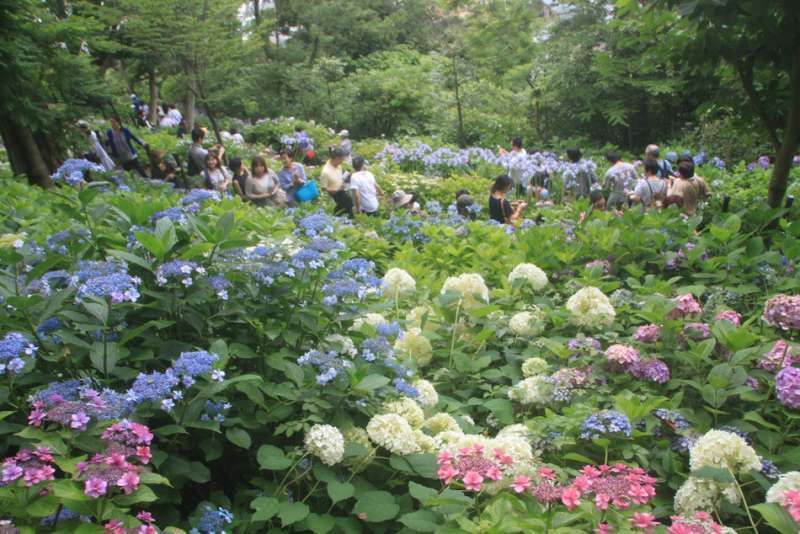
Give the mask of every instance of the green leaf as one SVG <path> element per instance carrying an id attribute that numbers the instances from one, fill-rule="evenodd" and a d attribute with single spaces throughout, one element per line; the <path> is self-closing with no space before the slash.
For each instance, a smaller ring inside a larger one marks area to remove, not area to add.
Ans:
<path id="1" fill-rule="evenodd" d="M 768 524 L 782 534 L 796 534 L 800 530 L 800 526 L 792 518 L 785 509 L 776 503 L 760 503 L 762 504 L 752 505 L 749 507 L 759 512 Z"/>
<path id="2" fill-rule="evenodd" d="M 725 484 L 731 484 L 735 482 L 733 475 L 726 469 L 707 466 L 692 472 L 690 475 L 697 478 L 714 480 L 714 481 Z"/>
<path id="3" fill-rule="evenodd" d="M 438 496 L 438 491 L 435 489 L 427 487 L 412 481 L 410 481 L 408 485 L 410 495 L 424 506 L 427 500 L 434 497 Z"/>
<path id="4" fill-rule="evenodd" d="M 368 491 L 357 496 L 357 501 L 353 511 L 356 514 L 363 514 L 366 522 L 378 522 L 387 521 L 396 517 L 400 509 L 393 496 L 389 493 L 385 491 Z"/>
<path id="5" fill-rule="evenodd" d="M 335 519 L 331 516 L 326 514 L 324 515 L 311 513 L 306 520 L 306 524 L 310 530 L 316 534 L 325 534 L 333 529 L 335 525 Z"/>
<path id="6" fill-rule="evenodd" d="M 327 492 L 332 501 L 335 503 L 348 499 L 354 495 L 355 489 L 353 485 L 347 482 L 339 482 L 335 480 L 327 483 Z"/>
<path id="7" fill-rule="evenodd" d="M 281 520 L 282 526 L 285 527 L 302 520 L 308 516 L 309 512 L 309 507 L 303 503 L 297 502 L 287 502 L 280 502 L 278 516 Z"/>
<path id="8" fill-rule="evenodd" d="M 60 499 L 76 501 L 88 501 L 89 497 L 85 495 L 82 489 L 74 482 L 67 480 L 62 480 L 54 483 L 52 487 L 53 489 L 53 494 Z"/>
<path id="9" fill-rule="evenodd" d="M 257 452 L 257 460 L 261 469 L 270 470 L 281 470 L 289 468 L 292 464 L 291 460 L 286 457 L 282 449 L 271 445 L 262 445 Z"/>
<path id="10" fill-rule="evenodd" d="M 483 404 L 484 406 L 494 414 L 500 424 L 505 425 L 513 424 L 513 405 L 508 399 L 492 399 Z"/>
<path id="11" fill-rule="evenodd" d="M 59 506 L 61 503 L 61 499 L 54 495 L 49 495 L 44 497 L 39 498 L 25 506 L 25 512 L 30 516 L 39 518 L 48 516 L 53 514 L 57 511 Z"/>
<path id="12" fill-rule="evenodd" d="M 112 501 L 121 506 L 130 506 L 138 503 L 149 502 L 153 502 L 157 500 L 157 497 L 153 491 L 147 485 L 140 485 L 138 489 L 133 493 L 129 495 L 123 495 L 115 497 Z"/>
<path id="13" fill-rule="evenodd" d="M 438 527 L 439 516 L 433 512 L 429 510 L 422 509 L 415 512 L 405 514 L 399 518 L 399 522 L 409 528 L 419 532 L 435 532 Z"/>
<path id="14" fill-rule="evenodd" d="M 111 373 L 114 369 L 119 358 L 118 344 L 111 342 L 104 343 L 102 342 L 94 342 L 90 351 L 90 359 L 94 368 L 100 372 L 106 374 Z"/>
<path id="15" fill-rule="evenodd" d="M 239 447 L 245 449 L 249 449 L 251 445 L 252 441 L 250 436 L 248 432 L 243 429 L 239 428 L 231 428 L 226 431 L 226 437 L 230 442 Z"/>
<path id="16" fill-rule="evenodd" d="M 250 502 L 250 508 L 256 511 L 251 518 L 252 521 L 265 521 L 270 519 L 278 513 L 280 507 L 280 503 L 277 499 L 270 497 L 259 497 Z"/>
<path id="17" fill-rule="evenodd" d="M 412 454 L 406 456 L 405 459 L 413 470 L 414 472 L 423 477 L 431 479 L 436 479 L 438 466 L 435 454 Z"/>
<path id="18" fill-rule="evenodd" d="M 83 306 L 89 313 L 100 321 L 104 326 L 107 322 L 109 310 L 108 304 L 106 302 L 99 300 L 89 301 L 83 302 Z"/>
<path id="19" fill-rule="evenodd" d="M 173 222 L 167 217 L 163 217 L 156 222 L 155 235 L 161 243 L 163 252 L 165 254 L 171 250 L 177 242 L 177 238 Z"/>
<path id="20" fill-rule="evenodd" d="M 372 374 L 367 376 L 358 383 L 355 388 L 362 391 L 371 392 L 390 383 L 390 379 L 382 375 L 376 374 Z"/>

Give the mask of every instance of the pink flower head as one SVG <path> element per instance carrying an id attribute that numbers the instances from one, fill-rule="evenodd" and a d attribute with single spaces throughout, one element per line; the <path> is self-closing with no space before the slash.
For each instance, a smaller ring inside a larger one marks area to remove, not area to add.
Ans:
<path id="1" fill-rule="evenodd" d="M 90 418 L 83 412 L 78 412 L 70 415 L 70 428 L 85 431 L 90 420 Z"/>
<path id="2" fill-rule="evenodd" d="M 768 300 L 765 304 L 763 318 L 770 326 L 777 327 L 785 330 L 796 329 L 800 329 L 800 295 L 791 296 L 783 294 L 779 294 Z"/>
<path id="3" fill-rule="evenodd" d="M 136 455 L 143 464 L 148 464 L 152 456 L 151 451 L 149 446 L 139 446 L 136 450 Z"/>
<path id="4" fill-rule="evenodd" d="M 458 475 L 458 471 L 449 465 L 442 465 L 437 472 L 438 478 L 446 483 L 446 484 L 450 484 L 454 478 Z"/>
<path id="5" fill-rule="evenodd" d="M 740 327 L 742 318 L 738 312 L 731 310 L 722 310 L 714 317 L 714 321 L 727 321 L 735 326 Z"/>
<path id="6" fill-rule="evenodd" d="M 493 465 L 486 470 L 486 477 L 494 481 L 497 481 L 503 478 L 503 474 L 497 466 Z"/>
<path id="7" fill-rule="evenodd" d="M 136 534 L 159 534 L 158 530 L 154 526 L 150 525 L 140 525 L 136 531 Z"/>
<path id="8" fill-rule="evenodd" d="M 638 361 L 639 359 L 639 352 L 634 348 L 626 345 L 618 344 L 613 344 L 606 349 L 605 354 L 607 360 L 614 362 L 623 366 L 628 366 Z"/>
<path id="9" fill-rule="evenodd" d="M 116 484 L 118 487 L 122 488 L 125 494 L 130 494 L 137 490 L 140 482 L 140 478 L 136 473 L 132 471 L 128 471 L 122 475 Z"/>
<path id="10" fill-rule="evenodd" d="M 88 496 L 93 498 L 97 498 L 105 494 L 107 490 L 107 482 L 99 478 L 92 477 L 85 481 L 84 493 Z"/>
<path id="11" fill-rule="evenodd" d="M 800 363 L 800 350 L 783 340 L 777 340 L 769 351 L 761 359 L 758 366 L 772 372 Z"/>
<path id="12" fill-rule="evenodd" d="M 575 487 L 570 487 L 563 490 L 561 497 L 562 503 L 566 506 L 568 510 L 572 510 L 578 506 L 580 502 L 581 493 Z"/>
<path id="13" fill-rule="evenodd" d="M 480 491 L 484 480 L 484 477 L 474 471 L 469 471 L 464 475 L 463 480 L 466 489 L 472 491 Z"/>
<path id="14" fill-rule="evenodd" d="M 634 528 L 644 530 L 648 534 L 652 532 L 654 528 L 660 524 L 659 522 L 655 520 L 655 516 L 646 512 L 635 512 L 631 520 L 632 524 Z"/>
<path id="15" fill-rule="evenodd" d="M 126 534 L 126 530 L 122 521 L 117 519 L 113 519 L 104 525 L 104 534 Z"/>
<path id="16" fill-rule="evenodd" d="M 660 326 L 653 324 L 645 325 L 638 327 L 633 336 L 635 341 L 648 344 L 657 342 L 660 337 L 661 331 Z"/>
<path id="17" fill-rule="evenodd" d="M 606 523 L 600 523 L 595 530 L 595 534 L 610 534 L 613 532 L 613 528 L 610 524 Z"/>
<path id="18" fill-rule="evenodd" d="M 670 320 L 673 320 L 702 313 L 702 309 L 699 303 L 692 294 L 682 294 L 672 300 L 675 305 L 666 318 Z"/>
<path id="19" fill-rule="evenodd" d="M 708 521 L 712 521 L 712 519 L 711 515 L 707 512 L 701 511 L 697 511 L 694 516 L 697 520 L 705 522 Z"/>
<path id="20" fill-rule="evenodd" d="M 155 521 L 151 513 L 146 511 L 140 511 L 135 517 L 141 521 L 148 523 L 152 523 L 155 522 Z"/>
<path id="21" fill-rule="evenodd" d="M 556 480 L 556 472 L 552 469 L 548 467 L 540 467 L 538 471 L 538 475 L 544 479 L 549 480 Z"/>
<path id="22" fill-rule="evenodd" d="M 450 463 L 453 459 L 452 455 L 449 451 L 445 450 L 438 455 L 437 462 L 440 464 Z"/>
<path id="23" fill-rule="evenodd" d="M 800 491 L 796 490 L 789 490 L 784 493 L 782 500 L 782 505 L 795 521 L 800 522 Z"/>
<path id="24" fill-rule="evenodd" d="M 522 493 L 530 487 L 531 483 L 531 478 L 529 477 L 520 475 L 520 476 L 515 477 L 511 487 L 517 493 Z"/>

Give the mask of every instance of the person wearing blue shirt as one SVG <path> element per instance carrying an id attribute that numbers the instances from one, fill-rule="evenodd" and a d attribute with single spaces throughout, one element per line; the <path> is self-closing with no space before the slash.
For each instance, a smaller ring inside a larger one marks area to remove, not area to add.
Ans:
<path id="1" fill-rule="evenodd" d="M 129 129 L 122 127 L 121 122 L 116 118 L 112 118 L 110 122 L 111 128 L 107 130 L 107 143 L 111 155 L 117 164 L 127 171 L 134 170 L 143 177 L 147 177 L 147 175 L 137 158 L 137 153 L 133 145 L 133 141 L 143 148 L 147 149 L 147 144 L 134 135 Z"/>
<path id="2" fill-rule="evenodd" d="M 277 174 L 281 188 L 287 193 L 288 203 L 291 207 L 295 204 L 295 200 L 294 196 L 296 192 L 306 181 L 306 175 L 303 166 L 299 163 L 295 162 L 292 154 L 290 150 L 284 149 L 280 152 L 282 167 Z"/>

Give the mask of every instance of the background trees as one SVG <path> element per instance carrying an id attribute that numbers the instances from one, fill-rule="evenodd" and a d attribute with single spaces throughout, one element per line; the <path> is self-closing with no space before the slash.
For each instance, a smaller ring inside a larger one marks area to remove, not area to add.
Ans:
<path id="1" fill-rule="evenodd" d="M 698 148 L 712 148 L 732 163 L 767 151 L 777 157 L 770 203 L 780 202 L 800 129 L 798 45 L 799 16 L 789 1 L 679 0 L 560 0 L 315 0 L 93 0 L 37 2 L 1 0 L 0 72 L 8 82 L 2 88 L 3 138 L 16 171 L 46 185 L 48 172 L 64 153 L 60 143 L 64 124 L 89 111 L 128 117 L 129 92 L 134 91 L 154 107 L 158 101 L 180 103 L 188 120 L 194 122 L 194 108 L 208 118 L 237 117 L 246 120 L 282 115 L 314 119 L 337 128 L 347 127 L 354 137 L 413 134 L 434 136 L 456 144 L 506 145 L 511 135 L 521 135 L 532 148 L 560 145 L 570 141 L 601 146 L 609 142 L 640 154 L 645 143 L 681 140 Z"/>

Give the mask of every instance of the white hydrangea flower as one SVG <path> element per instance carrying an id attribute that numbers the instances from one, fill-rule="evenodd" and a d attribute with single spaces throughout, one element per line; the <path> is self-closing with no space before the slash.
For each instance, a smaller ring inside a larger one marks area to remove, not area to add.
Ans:
<path id="1" fill-rule="evenodd" d="M 441 444 L 435 437 L 432 437 L 419 430 L 414 430 L 414 435 L 416 443 L 420 450 L 424 453 L 435 453 L 439 451 Z"/>
<path id="2" fill-rule="evenodd" d="M 753 448 L 747 444 L 743 438 L 733 433 L 719 430 L 711 430 L 697 440 L 690 450 L 690 469 L 695 471 L 707 466 L 731 470 L 734 475 L 752 470 L 760 471 L 762 467 L 761 461 Z"/>
<path id="3" fill-rule="evenodd" d="M 537 357 L 533 357 L 525 360 L 521 367 L 522 372 L 524 377 L 529 377 L 537 375 L 542 374 L 548 369 L 548 363 L 542 358 Z"/>
<path id="4" fill-rule="evenodd" d="M 405 270 L 398 268 L 391 268 L 386 273 L 383 278 L 385 290 L 385 294 L 391 298 L 413 292 L 416 288 L 416 282 L 412 276 Z"/>
<path id="5" fill-rule="evenodd" d="M 519 382 L 510 388 L 508 392 L 509 399 L 525 404 L 545 404 L 552 401 L 553 385 L 552 381 L 548 376 L 542 375 L 534 375 Z"/>
<path id="6" fill-rule="evenodd" d="M 341 432 L 335 427 L 331 425 L 315 424 L 307 433 L 304 441 L 306 449 L 309 453 L 315 455 L 326 465 L 334 465 L 342 461 L 344 454 L 344 438 Z"/>
<path id="7" fill-rule="evenodd" d="M 434 310 L 430 306 L 422 305 L 423 306 L 418 306 L 410 310 L 405 317 L 406 324 L 410 327 L 421 327 L 423 316 L 427 315 L 427 319 L 429 322 L 434 315 Z"/>
<path id="8" fill-rule="evenodd" d="M 464 434 L 461 430 L 448 430 L 436 434 L 436 438 L 439 443 L 441 443 L 441 450 L 452 448 L 457 443 L 463 438 Z"/>
<path id="9" fill-rule="evenodd" d="M 548 283 L 548 279 L 546 273 L 536 265 L 531 263 L 521 263 L 514 268 L 508 276 L 508 281 L 512 284 L 517 281 L 520 280 L 527 282 L 537 291 L 543 289 Z"/>
<path id="10" fill-rule="evenodd" d="M 394 348 L 414 360 L 419 368 L 427 365 L 431 362 L 433 355 L 433 348 L 430 342 L 422 333 L 421 328 L 413 327 L 407 330 L 395 341 Z"/>
<path id="11" fill-rule="evenodd" d="M 509 425 L 501 429 L 498 433 L 496 437 L 499 439 L 514 436 L 523 439 L 527 439 L 530 432 L 526 425 L 517 423 Z"/>
<path id="12" fill-rule="evenodd" d="M 330 334 L 324 338 L 325 343 L 332 345 L 341 353 L 353 357 L 358 356 L 358 351 L 356 348 L 354 343 L 350 337 L 337 334 Z"/>
<path id="13" fill-rule="evenodd" d="M 378 445 L 395 454 L 404 455 L 416 453 L 420 451 L 420 449 L 416 442 L 414 432 L 406 419 L 397 414 L 391 413 L 373 416 L 367 425 L 366 430 L 371 440 Z"/>
<path id="14" fill-rule="evenodd" d="M 420 406 L 412 399 L 404 396 L 403 398 L 385 403 L 383 407 L 383 412 L 395 414 L 399 415 L 405 419 L 413 428 L 417 428 L 421 427 L 425 420 L 425 416 Z"/>
<path id="15" fill-rule="evenodd" d="M 463 421 L 470 425 L 475 426 L 475 423 L 473 419 L 468 415 L 462 415 L 460 416 Z"/>
<path id="16" fill-rule="evenodd" d="M 470 308 L 486 304 L 489 300 L 489 290 L 483 278 L 480 274 L 472 273 L 465 273 L 455 277 L 450 277 L 446 279 L 441 292 L 443 294 L 450 290 L 462 294 L 462 299 L 461 303 L 464 308 Z"/>
<path id="17" fill-rule="evenodd" d="M 514 459 L 514 463 L 520 466 L 526 466 L 531 465 L 536 460 L 531 446 L 529 442 L 526 438 L 515 435 L 506 435 L 502 436 L 498 435 L 496 438 L 492 439 L 490 444 L 491 450 L 498 448 L 502 450 Z"/>
<path id="18" fill-rule="evenodd" d="M 512 316 L 509 322 L 509 327 L 514 334 L 521 337 L 529 337 L 538 335 L 544 330 L 545 324 L 545 319 L 541 311 L 538 307 L 530 311 L 522 311 L 517 313 Z"/>
<path id="19" fill-rule="evenodd" d="M 423 424 L 423 428 L 429 430 L 432 434 L 437 435 L 443 432 L 456 432 L 461 433 L 460 427 L 453 417 L 446 413 L 438 413 L 427 419 Z"/>
<path id="20" fill-rule="evenodd" d="M 422 379 L 418 379 L 411 384 L 419 392 L 419 396 L 415 399 L 418 404 L 424 408 L 435 406 L 438 402 L 439 399 L 438 394 L 434 387 L 429 381 Z"/>
<path id="21" fill-rule="evenodd" d="M 713 510 L 715 506 L 719 503 L 721 495 L 719 485 L 711 480 L 700 479 L 693 477 L 689 477 L 680 487 L 677 491 L 674 498 L 674 508 L 677 513 L 689 515 L 697 511 L 706 511 Z"/>
<path id="22" fill-rule="evenodd" d="M 605 326 L 609 326 L 613 323 L 615 316 L 615 311 L 608 298 L 604 293 L 597 288 L 588 286 L 581 289 L 569 298 L 565 306 L 571 314 L 572 321 L 577 325 L 592 328 Z"/>
<path id="23" fill-rule="evenodd" d="M 350 330 L 358 331 L 362 329 L 365 324 L 368 324 L 376 328 L 381 325 L 387 323 L 387 321 L 381 314 L 377 313 L 368 313 L 361 317 L 355 319 L 353 324 Z"/>
<path id="24" fill-rule="evenodd" d="M 794 490 L 800 490 L 800 471 L 792 471 L 781 475 L 778 481 L 767 491 L 766 498 L 766 502 L 777 503 L 782 503 L 783 496 L 787 491 Z"/>

